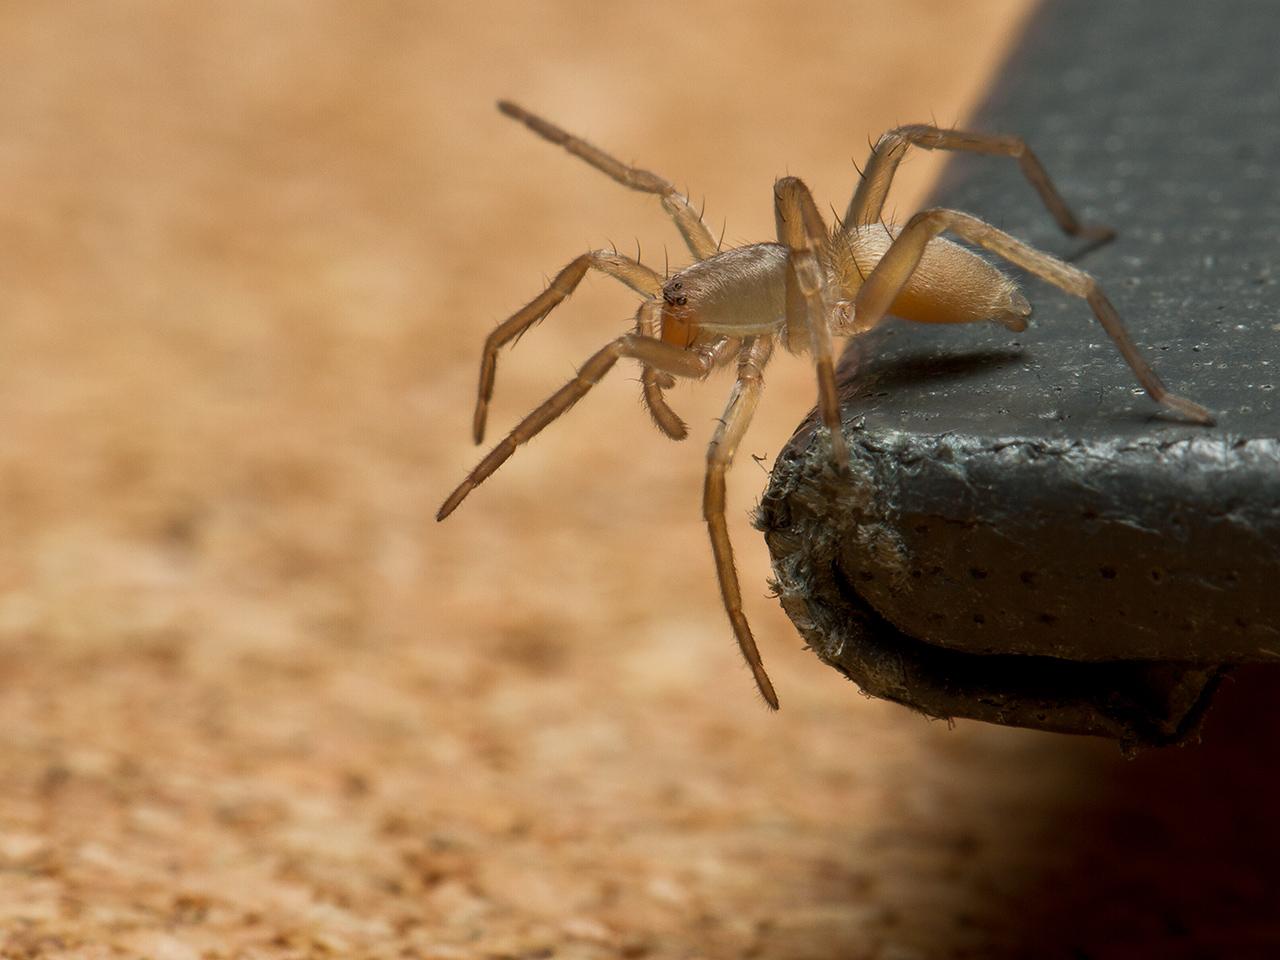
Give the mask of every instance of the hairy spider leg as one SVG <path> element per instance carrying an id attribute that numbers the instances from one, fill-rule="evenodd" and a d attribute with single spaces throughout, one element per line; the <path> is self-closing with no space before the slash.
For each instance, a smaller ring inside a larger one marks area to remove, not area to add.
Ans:
<path id="1" fill-rule="evenodd" d="M 793 349 L 806 341 L 815 363 L 818 383 L 818 408 L 829 435 L 831 461 L 837 469 L 847 468 L 849 456 L 843 429 L 834 373 L 832 340 L 830 327 L 832 306 L 821 264 L 830 235 L 807 186 L 796 177 L 784 177 L 774 185 L 775 215 L 778 240 L 789 249 L 786 276 L 786 336 Z"/>
<path id="2" fill-rule="evenodd" d="M 1067 234 L 1101 243 L 1114 237 L 1114 231 L 1105 225 L 1082 225 L 1052 183 L 1042 163 L 1022 138 L 1010 135 L 995 135 L 940 128 L 930 125 L 915 124 L 895 128 L 882 135 L 874 147 L 847 210 L 843 223 L 845 230 L 872 225 L 880 219 L 893 177 L 908 148 L 914 146 L 932 150 L 937 149 L 1016 158 L 1022 171 L 1060 227 Z"/>
<path id="3" fill-rule="evenodd" d="M 587 141 L 569 133 L 553 123 L 509 101 L 498 101 L 498 108 L 504 114 L 522 123 L 539 136 L 561 147 L 627 188 L 658 195 L 664 209 L 672 219 L 694 257 L 702 261 L 719 251 L 719 245 L 687 198 L 669 181 L 655 173 L 626 164 Z M 646 406 L 658 428 L 674 440 L 682 440 L 688 435 L 686 426 L 664 401 L 662 390 L 673 385 L 673 381 L 645 365 L 642 374 L 643 395 Z M 481 442 L 488 401 L 483 389 L 484 369 L 482 365 L 482 401 L 477 408 L 473 431 L 477 443 Z M 643 335 L 658 336 L 659 330 L 637 330 Z"/>
<path id="4" fill-rule="evenodd" d="M 712 371 L 717 355 L 715 342 L 692 351 L 631 332 L 614 340 L 590 356 L 572 379 L 518 423 L 508 436 L 487 454 L 449 496 L 436 514 L 438 522 L 448 516 L 472 490 L 491 475 L 523 444 L 572 407 L 623 357 L 632 358 L 661 372 L 680 377 L 703 379 Z M 640 309 L 655 309 L 656 305 L 648 300 Z"/>
<path id="5" fill-rule="evenodd" d="M 498 351 L 546 317 L 553 309 L 574 292 L 589 270 L 595 270 L 615 278 L 642 295 L 652 299 L 660 297 L 663 280 L 657 273 L 637 261 L 613 251 L 597 250 L 577 257 L 561 270 L 544 291 L 493 330 L 486 338 L 482 353 L 477 400 L 473 418 L 473 438 L 477 444 L 483 441 L 488 409 L 494 389 Z M 684 425 L 663 401 L 659 387 L 649 388 L 646 381 L 645 400 L 658 426 L 670 436 L 678 440 L 684 437 Z M 646 366 L 645 377 L 650 376 Z"/>
<path id="6" fill-rule="evenodd" d="M 771 709 L 778 709 L 779 701 L 764 666 L 742 606 L 741 592 L 725 517 L 727 470 L 755 412 L 763 386 L 762 371 L 772 352 L 774 342 L 768 336 L 746 339 L 739 355 L 737 377 L 724 414 L 708 447 L 703 502 L 703 514 L 708 527 L 722 599 L 741 652 L 752 673 L 761 694 Z"/>
<path id="7" fill-rule="evenodd" d="M 839 332 L 858 333 L 871 328 L 881 321 L 919 263 L 929 242 L 945 231 L 949 231 L 992 252 L 1066 292 L 1086 300 L 1101 325 L 1115 343 L 1139 382 L 1153 400 L 1200 424 L 1213 425 L 1213 417 L 1200 405 L 1170 392 L 1146 361 L 1130 337 L 1117 312 L 1094 277 L 1074 266 L 1032 247 L 974 216 L 955 210 L 936 208 L 920 212 L 911 218 L 860 288 L 855 303 L 850 329 Z"/>
<path id="8" fill-rule="evenodd" d="M 577 156 L 615 181 L 631 189 L 660 196 L 664 209 L 672 218 L 694 257 L 699 260 L 707 259 L 718 251 L 718 244 L 702 220 L 701 215 L 670 181 L 653 172 L 625 164 L 594 145 L 569 133 L 551 122 L 511 102 L 498 101 L 498 109 L 504 114 L 521 122 L 538 135 Z"/>

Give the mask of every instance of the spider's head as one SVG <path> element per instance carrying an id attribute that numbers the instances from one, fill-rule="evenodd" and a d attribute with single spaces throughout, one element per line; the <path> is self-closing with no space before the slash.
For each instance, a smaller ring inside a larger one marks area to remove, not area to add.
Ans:
<path id="1" fill-rule="evenodd" d="M 676 275 L 667 281 L 662 288 L 663 299 L 669 307 L 683 307 L 687 305 L 688 299 L 684 289 L 684 281 L 680 275 Z"/>
<path id="2" fill-rule="evenodd" d="M 663 341 L 685 348 L 691 345 L 696 334 L 696 326 L 693 309 L 688 305 L 688 297 L 684 282 L 680 275 L 676 275 L 665 283 L 662 290 L 664 303 L 661 315 L 661 337 Z"/>

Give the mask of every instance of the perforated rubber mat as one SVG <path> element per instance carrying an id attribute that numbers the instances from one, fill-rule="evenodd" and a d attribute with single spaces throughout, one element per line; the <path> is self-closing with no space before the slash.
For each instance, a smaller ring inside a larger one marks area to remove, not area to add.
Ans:
<path id="1" fill-rule="evenodd" d="M 1030 329 L 924 327 L 895 321 L 849 347 L 842 361 L 844 420 L 854 459 L 848 477 L 830 476 L 811 420 L 802 425 L 775 469 L 759 518 L 772 550 L 783 603 L 816 652 L 869 691 L 927 712 L 1157 743 L 1180 740 L 1194 730 L 1224 664 L 1280 658 L 1280 594 L 1272 587 L 1280 557 L 1280 450 L 1275 383 L 1280 357 L 1280 191 L 1274 171 L 1280 152 L 1280 90 L 1267 37 L 1280 36 L 1280 7 L 1258 4 L 1163 4 L 1093 2 L 1051 4 L 1037 17 L 974 124 L 979 129 L 1024 135 L 1082 219 L 1112 225 L 1118 238 L 1089 251 L 1060 233 L 1010 159 L 963 156 L 951 164 L 935 202 L 972 212 L 1095 275 L 1168 388 L 1207 406 L 1218 420 L 1211 429 L 1182 422 L 1146 397 L 1085 302 L 1023 276 L 1034 309 Z"/>

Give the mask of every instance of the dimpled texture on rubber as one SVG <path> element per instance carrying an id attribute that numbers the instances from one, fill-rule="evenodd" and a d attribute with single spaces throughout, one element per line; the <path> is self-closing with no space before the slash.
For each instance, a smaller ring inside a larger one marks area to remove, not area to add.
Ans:
<path id="1" fill-rule="evenodd" d="M 1025 136 L 1080 219 L 1116 227 L 1117 239 L 1092 251 L 1060 233 L 1011 159 L 963 156 L 950 163 L 932 203 L 973 213 L 1096 276 L 1148 360 L 1170 389 L 1207 407 L 1218 420 L 1211 429 L 1183 423 L 1147 398 L 1084 302 L 1014 270 L 1034 308 L 1029 330 L 1017 335 L 997 326 L 929 327 L 894 321 L 847 349 L 841 365 L 843 416 L 852 454 L 849 476 L 831 476 L 810 417 L 778 460 L 758 518 L 773 554 L 781 600 L 814 651 L 874 694 L 903 702 L 925 713 L 1108 736 L 1139 743 L 1176 742 L 1192 734 L 1225 665 L 1280 658 L 1280 415 L 1275 388 L 1280 357 L 1280 94 L 1269 37 L 1280 36 L 1280 5 L 1110 2 L 1049 3 L 1033 20 L 971 128 Z"/>

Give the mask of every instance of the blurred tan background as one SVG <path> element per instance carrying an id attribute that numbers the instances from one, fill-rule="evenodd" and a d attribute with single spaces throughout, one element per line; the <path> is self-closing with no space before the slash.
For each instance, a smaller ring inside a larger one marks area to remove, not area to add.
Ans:
<path id="1" fill-rule="evenodd" d="M 649 427 L 631 371 L 621 369 L 438 527 L 432 513 L 478 456 L 468 436 L 481 339 L 572 256 L 611 240 L 659 268 L 683 250 L 654 198 L 632 195 L 498 115 L 492 101 L 509 96 L 707 198 L 707 219 L 733 243 L 772 236 L 771 181 L 787 171 L 805 177 L 822 202 L 844 208 L 869 137 L 900 121 L 965 119 L 1031 7 L 1027 1 L 767 4 L 136 3 L 26 3 L 0 7 L 0 825 L 0 955 L 20 957 L 919 957 L 992 955 L 1076 922 L 1047 896 L 1079 864 L 1067 824 L 1093 815 L 1121 764 L 1114 746 L 962 723 L 954 729 L 865 698 L 808 654 L 767 590 L 768 556 L 747 522 L 773 456 L 813 401 L 813 378 L 803 361 L 779 360 L 731 483 L 731 520 L 749 612 L 784 704 L 777 717 L 765 712 L 737 655 L 716 591 L 699 505 L 703 448 L 730 386 L 724 378 L 672 395 L 694 436 L 677 446 Z M 609 280 L 589 279 L 575 298 L 502 358 L 490 431 L 493 441 L 632 317 L 635 297 Z M 927 155 L 906 164 L 892 204 L 909 211 L 939 169 Z"/>

